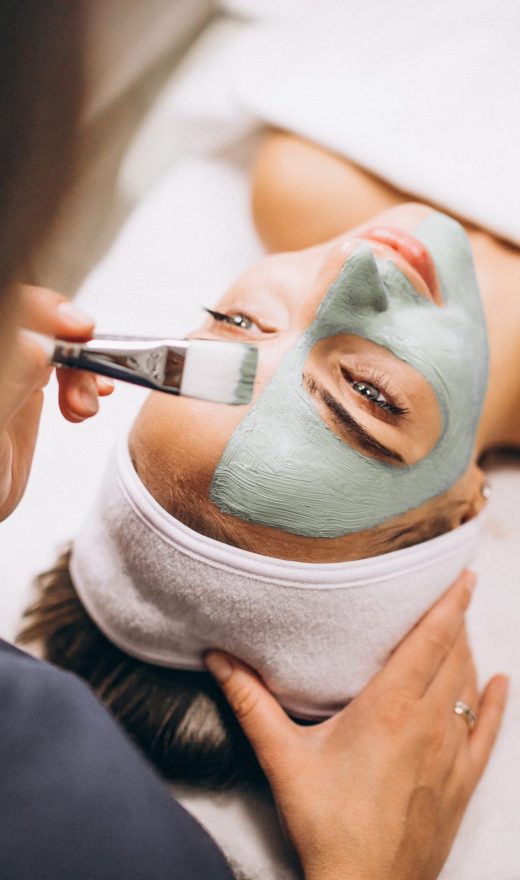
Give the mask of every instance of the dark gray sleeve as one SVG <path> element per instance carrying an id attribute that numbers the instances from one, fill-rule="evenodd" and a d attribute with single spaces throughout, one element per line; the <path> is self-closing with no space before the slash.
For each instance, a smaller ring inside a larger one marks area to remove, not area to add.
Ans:
<path id="1" fill-rule="evenodd" d="M 199 824 L 170 796 L 157 775 L 83 682 L 0 641 L 0 878 L 7 880 L 196 880 L 232 880 L 232 874 L 222 854 Z"/>

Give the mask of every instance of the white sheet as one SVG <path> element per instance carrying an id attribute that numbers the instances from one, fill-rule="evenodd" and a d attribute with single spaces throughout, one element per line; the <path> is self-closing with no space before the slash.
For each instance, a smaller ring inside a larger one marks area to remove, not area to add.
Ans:
<path id="1" fill-rule="evenodd" d="M 198 128 L 207 141 L 198 158 L 178 160 L 172 169 L 162 168 L 159 187 L 144 199 L 123 229 L 111 251 L 89 277 L 80 294 L 80 302 L 100 318 L 100 329 L 128 332 L 185 331 L 198 317 L 200 305 L 211 303 L 220 290 L 261 252 L 249 219 L 247 181 L 247 147 L 207 158 L 215 143 L 204 129 L 205 91 L 199 93 Z M 520 469 L 511 462 L 492 471 L 494 494 L 490 502 L 491 517 L 476 568 L 481 577 L 470 615 L 470 626 L 482 679 L 498 670 L 512 673 L 513 688 L 506 721 L 490 765 L 468 811 L 441 880 L 520 880 L 520 779 L 520 689 L 515 677 L 520 666 L 518 559 L 520 528 L 515 500 L 520 489 Z M 26 497 L 17 512 L 0 530 L 4 588 L 1 599 L 1 632 L 4 637 L 13 635 L 20 607 L 25 603 L 28 578 L 54 560 L 53 546 L 72 537 L 97 486 L 104 460 L 116 434 L 130 421 L 144 395 L 140 390 L 119 386 L 113 399 L 103 402 L 103 415 L 81 427 L 65 424 L 57 414 L 53 387 L 49 389 L 34 472 Z M 288 870 L 278 848 L 269 854 L 263 842 L 264 832 L 250 830 L 250 804 L 238 805 L 232 825 L 214 817 L 214 801 L 203 796 L 189 799 L 189 805 L 227 849 L 232 849 L 253 877 L 283 878 Z M 197 63 L 197 76 L 214 75 L 216 60 L 202 52 Z M 243 114 L 243 132 L 252 130 L 250 116 Z M 264 826 L 270 836 L 271 816 Z M 223 46 L 213 40 L 213 52 Z M 138 192 L 140 184 L 135 178 L 133 191 Z"/>

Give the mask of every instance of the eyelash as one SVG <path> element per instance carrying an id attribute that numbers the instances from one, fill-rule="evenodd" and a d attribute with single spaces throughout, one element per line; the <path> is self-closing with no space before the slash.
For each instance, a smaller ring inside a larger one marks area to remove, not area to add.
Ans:
<path id="1" fill-rule="evenodd" d="M 208 308 L 203 309 L 215 320 L 245 330 L 251 329 L 251 328 L 255 322 L 246 315 L 242 313 L 238 313 L 235 315 L 230 315 Z M 244 326 L 244 322 L 248 322 L 248 326 Z"/>
<path id="2" fill-rule="evenodd" d="M 395 394 L 390 392 L 388 388 L 388 383 L 385 377 L 372 369 L 368 370 L 355 368 L 351 372 L 342 365 L 341 372 L 347 382 L 351 385 L 358 383 L 373 385 L 381 393 L 391 398 L 391 400 L 381 401 L 374 400 L 364 395 L 358 394 L 371 406 L 399 417 L 403 417 L 409 413 L 409 410 L 403 405 L 401 401 L 396 400 Z"/>

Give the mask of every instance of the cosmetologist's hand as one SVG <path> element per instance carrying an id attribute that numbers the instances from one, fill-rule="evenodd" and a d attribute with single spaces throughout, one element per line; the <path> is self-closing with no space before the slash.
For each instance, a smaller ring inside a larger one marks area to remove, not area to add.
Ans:
<path id="1" fill-rule="evenodd" d="M 396 649 L 383 669 L 347 707 L 325 722 L 309 727 L 293 723 L 251 669 L 224 654 L 210 651 L 205 663 L 221 685 L 270 782 L 281 815 L 301 861 L 306 880 L 432 880 L 437 877 L 448 854 L 468 802 L 488 761 L 500 725 L 506 700 L 507 678 L 496 675 L 479 697 L 474 667 L 465 632 L 464 619 L 475 578 L 467 572 L 448 590 Z M 453 706 L 459 698 L 477 712 L 478 722 L 471 733 L 465 718 L 454 714 Z"/>
<path id="2" fill-rule="evenodd" d="M 19 329 L 14 353 L 4 375 L 0 392 L 0 521 L 6 518 L 15 508 L 24 492 L 32 461 L 43 401 L 43 390 L 52 372 L 46 353 L 36 340 Z M 42 288 L 23 286 L 20 291 L 21 314 L 20 323 L 22 328 L 52 337 L 83 340 L 90 338 L 95 323 L 58 293 Z M 98 409 L 98 396 L 105 396 L 113 390 L 109 381 L 85 372 L 58 370 L 60 409 L 65 418 L 73 422 L 79 422 L 95 414 Z"/>

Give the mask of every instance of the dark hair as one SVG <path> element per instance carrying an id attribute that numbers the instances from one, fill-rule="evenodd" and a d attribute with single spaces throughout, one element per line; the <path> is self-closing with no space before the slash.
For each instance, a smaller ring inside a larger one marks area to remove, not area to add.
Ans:
<path id="1" fill-rule="evenodd" d="M 165 777 L 173 781 L 196 783 L 210 789 L 225 789 L 237 784 L 260 787 L 266 783 L 255 756 L 233 714 L 211 677 L 205 673 L 168 669 L 145 663 L 126 654 L 111 643 L 91 620 L 78 599 L 69 572 L 69 554 L 65 553 L 52 570 L 42 574 L 36 579 L 37 597 L 24 616 L 25 624 L 17 640 L 21 644 L 39 643 L 45 659 L 77 674 L 85 680 Z"/>
<path id="2" fill-rule="evenodd" d="M 81 24 L 82 2 L 76 0 L 2 0 L 0 9 L 0 319 L 10 305 L 11 296 L 9 286 L 16 276 L 20 276 L 34 252 L 42 243 L 70 178 L 73 165 L 73 147 L 78 116 L 82 97 Z"/>

